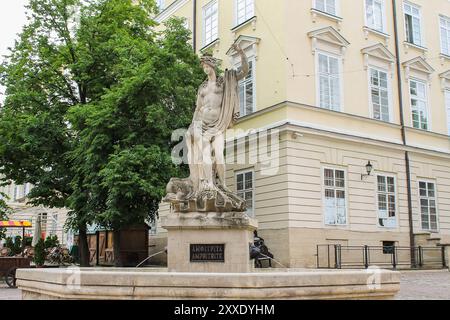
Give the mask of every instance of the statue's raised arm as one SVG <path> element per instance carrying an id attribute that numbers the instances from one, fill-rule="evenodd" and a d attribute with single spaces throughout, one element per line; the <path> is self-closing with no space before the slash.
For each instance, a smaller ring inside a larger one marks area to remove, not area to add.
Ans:
<path id="1" fill-rule="evenodd" d="M 232 47 L 239 55 L 241 59 L 241 69 L 237 74 L 237 80 L 239 81 L 243 79 L 248 75 L 249 71 L 249 64 L 248 59 L 244 52 L 240 46 L 236 44 L 233 44 Z"/>

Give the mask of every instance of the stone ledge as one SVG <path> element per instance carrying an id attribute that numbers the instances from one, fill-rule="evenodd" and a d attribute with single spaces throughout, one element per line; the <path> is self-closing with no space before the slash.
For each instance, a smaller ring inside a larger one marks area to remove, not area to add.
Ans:
<path id="1" fill-rule="evenodd" d="M 367 284 L 373 270 L 319 271 L 302 271 L 290 270 L 286 272 L 270 271 L 243 274 L 203 273 L 170 273 L 159 270 L 155 272 L 148 270 L 127 272 L 122 269 L 117 271 L 80 271 L 80 289 L 72 288 L 66 284 L 73 284 L 73 274 L 65 269 L 45 270 L 22 269 L 17 272 L 17 284 L 22 291 L 24 299 L 75 299 L 86 300 L 109 299 L 119 300 L 128 299 L 134 300 L 171 299 L 355 299 L 378 298 L 392 298 L 400 289 L 400 273 L 383 270 L 377 271 L 377 276 L 380 284 L 378 288 L 370 288 Z"/>
<path id="2" fill-rule="evenodd" d="M 167 230 L 176 229 L 216 229 L 220 230 L 235 229 L 247 229 L 252 231 L 258 229 L 258 223 L 256 220 L 249 217 L 244 213 L 217 213 L 172 213 L 165 217 L 162 222 L 162 227 Z"/>

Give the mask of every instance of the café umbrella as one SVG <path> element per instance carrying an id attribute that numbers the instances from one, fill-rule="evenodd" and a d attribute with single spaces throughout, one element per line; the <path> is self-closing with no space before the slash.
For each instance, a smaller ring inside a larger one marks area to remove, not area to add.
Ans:
<path id="1" fill-rule="evenodd" d="M 32 245 L 34 248 L 40 239 L 41 237 L 42 228 L 41 230 L 41 218 L 39 214 L 37 217 L 37 219 L 34 227 L 33 236 Z"/>

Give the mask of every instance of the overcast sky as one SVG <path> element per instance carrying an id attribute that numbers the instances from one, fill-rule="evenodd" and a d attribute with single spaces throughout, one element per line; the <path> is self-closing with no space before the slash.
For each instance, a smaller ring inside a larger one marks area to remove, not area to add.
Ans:
<path id="1" fill-rule="evenodd" d="M 14 41 L 17 37 L 17 34 L 21 32 L 22 27 L 26 22 L 24 5 L 29 1 L 27 0 L 0 0 L 0 59 L 3 59 L 3 55 L 8 53 L 7 47 L 13 47 Z M 3 92 L 3 88 L 0 88 L 0 103 L 3 99 L 1 93 Z"/>

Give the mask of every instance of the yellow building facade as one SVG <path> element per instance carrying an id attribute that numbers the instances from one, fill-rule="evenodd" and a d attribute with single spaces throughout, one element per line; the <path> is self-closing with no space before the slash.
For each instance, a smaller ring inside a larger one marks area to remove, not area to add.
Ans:
<path id="1" fill-rule="evenodd" d="M 446 0 L 281 0 L 161 0 L 157 21 L 162 23 L 173 16 L 186 17 L 186 25 L 193 33 L 193 46 L 198 53 L 209 51 L 222 61 L 222 68 L 239 67 L 237 58 L 229 47 L 235 42 L 239 43 L 251 61 L 252 73 L 239 85 L 241 100 L 241 117 L 236 128 L 243 130 L 227 144 L 244 146 L 241 152 L 247 161 L 227 166 L 229 186 L 249 201 L 249 213 L 259 220 L 259 234 L 282 264 L 292 267 L 317 267 L 317 245 L 334 244 L 353 246 L 380 246 L 392 244 L 400 247 L 450 245 L 450 2 Z M 266 130 L 278 131 L 277 144 L 271 139 L 273 161 L 267 164 L 275 170 L 268 170 L 265 161 L 248 161 L 256 145 L 255 130 Z M 165 242 L 165 232 L 160 227 L 152 239 L 157 251 Z M 164 204 L 159 212 L 162 218 L 169 210 Z M 367 174 L 369 162 L 372 170 Z"/>

